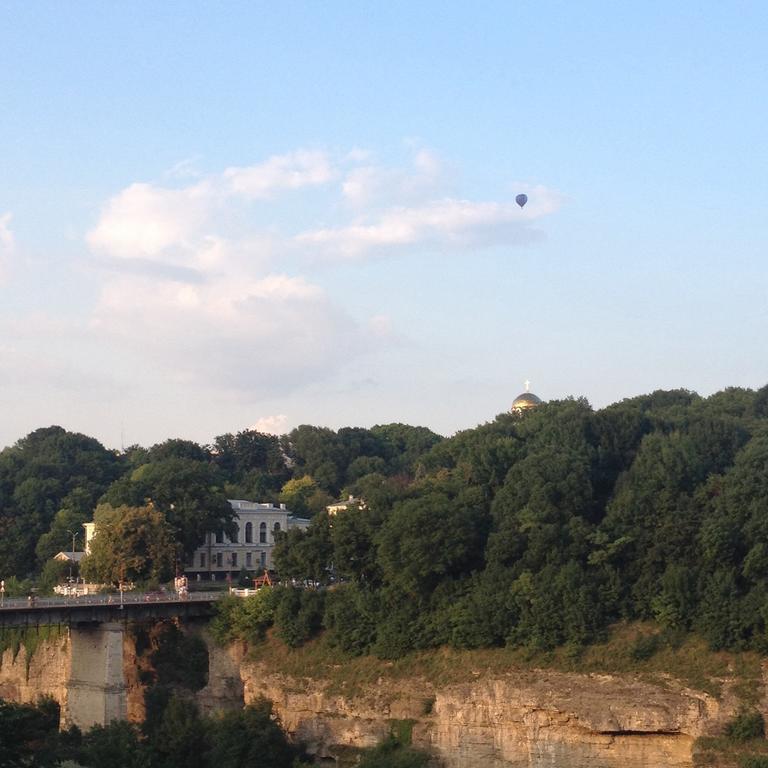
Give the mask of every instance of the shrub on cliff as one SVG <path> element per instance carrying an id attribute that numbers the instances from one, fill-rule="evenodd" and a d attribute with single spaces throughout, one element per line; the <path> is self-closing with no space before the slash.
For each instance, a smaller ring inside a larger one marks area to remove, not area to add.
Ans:
<path id="1" fill-rule="evenodd" d="M 429 762 L 429 754 L 404 745 L 394 737 L 390 736 L 383 742 L 365 753 L 358 764 L 358 768 L 426 768 Z"/>
<path id="2" fill-rule="evenodd" d="M 298 647 L 318 633 L 321 628 L 324 609 L 325 593 L 314 590 L 306 590 L 288 587 L 275 589 L 277 604 L 274 618 L 277 635 L 289 646 L 293 648 Z"/>
<path id="3" fill-rule="evenodd" d="M 739 768 L 768 768 L 768 756 L 747 756 L 740 759 Z"/>
<path id="4" fill-rule="evenodd" d="M 740 742 L 744 742 L 753 739 L 760 739 L 764 737 L 765 733 L 764 719 L 761 713 L 754 711 L 742 711 L 731 721 L 726 725 L 725 732 L 726 737 L 733 741 Z"/>
<path id="5" fill-rule="evenodd" d="M 216 642 L 222 645 L 239 639 L 248 642 L 257 642 L 263 638 L 267 629 L 271 626 L 274 620 L 277 601 L 277 595 L 273 588 L 263 587 L 254 595 L 244 598 L 226 597 L 217 604 L 216 613 L 210 624 L 210 630 Z"/>
<path id="6" fill-rule="evenodd" d="M 353 655 L 361 655 L 367 653 L 376 638 L 376 617 L 371 593 L 353 584 L 346 584 L 327 592 L 323 624 L 329 631 L 329 639 L 330 643 Z"/>

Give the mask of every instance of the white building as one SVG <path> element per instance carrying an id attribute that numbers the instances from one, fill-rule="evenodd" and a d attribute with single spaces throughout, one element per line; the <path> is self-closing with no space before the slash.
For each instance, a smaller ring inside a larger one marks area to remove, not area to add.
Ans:
<path id="1" fill-rule="evenodd" d="M 185 569 L 186 573 L 199 580 L 203 578 L 215 580 L 226 578 L 226 574 L 235 575 L 244 567 L 248 570 L 259 572 L 273 567 L 272 553 L 277 533 L 295 528 L 306 529 L 310 521 L 291 514 L 284 504 L 277 506 L 267 503 L 260 503 L 244 500 L 228 500 L 235 513 L 234 522 L 237 528 L 231 538 L 222 531 L 207 534 L 205 542 L 194 553 Z"/>
<path id="2" fill-rule="evenodd" d="M 326 506 L 326 509 L 329 515 L 333 516 L 341 512 L 344 512 L 351 508 L 355 508 L 366 509 L 365 501 L 350 494 L 347 499 L 337 500 Z"/>

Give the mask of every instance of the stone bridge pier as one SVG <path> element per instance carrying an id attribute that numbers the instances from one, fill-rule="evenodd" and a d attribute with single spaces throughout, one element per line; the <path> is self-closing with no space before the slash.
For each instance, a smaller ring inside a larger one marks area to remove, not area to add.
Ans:
<path id="1" fill-rule="evenodd" d="M 32 604 L 25 600 L 6 601 L 0 609 L 0 633 L 11 631 L 35 642 L 21 641 L 6 647 L 0 643 L 0 697 L 21 703 L 33 703 L 42 696 L 50 696 L 60 703 L 62 726 L 76 725 L 83 730 L 137 715 L 137 695 L 143 709 L 143 696 L 137 681 L 135 632 L 138 627 L 148 628 L 167 621 L 182 624 L 210 619 L 220 594 L 198 593 L 181 598 L 172 596 L 156 601 L 139 592 L 116 604 L 110 597 L 92 597 L 75 601 L 59 598 L 44 598 Z M 58 628 L 55 639 L 40 641 L 32 636 L 47 628 Z"/>
<path id="2" fill-rule="evenodd" d="M 85 730 L 94 725 L 105 725 L 116 719 L 125 719 L 127 707 L 126 685 L 124 675 L 124 645 L 125 625 L 116 622 L 91 625 L 73 626 L 70 631 L 70 669 L 66 687 L 66 700 L 62 710 L 62 726 L 75 725 Z"/>

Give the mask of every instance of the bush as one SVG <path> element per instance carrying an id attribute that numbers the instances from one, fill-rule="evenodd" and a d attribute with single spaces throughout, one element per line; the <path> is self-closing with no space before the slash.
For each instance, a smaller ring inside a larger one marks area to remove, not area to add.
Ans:
<path id="1" fill-rule="evenodd" d="M 342 585 L 328 592 L 326 599 L 325 614 L 322 622 L 330 634 L 329 639 L 331 644 L 352 655 L 362 655 L 368 652 L 376 637 L 376 619 L 371 595 L 352 584 Z"/>
<path id="2" fill-rule="evenodd" d="M 634 643 L 631 650 L 632 658 L 637 661 L 646 661 L 655 655 L 661 648 L 662 644 L 660 636 L 656 633 L 651 635 L 644 635 L 637 638 Z"/>
<path id="3" fill-rule="evenodd" d="M 229 596 L 219 602 L 216 609 L 217 613 L 210 624 L 210 629 L 215 641 L 222 644 L 238 640 L 254 643 L 263 639 L 267 629 L 271 626 L 274 620 L 277 601 L 277 591 L 270 587 L 263 587 L 254 595 L 244 598 Z"/>
<path id="4" fill-rule="evenodd" d="M 394 736 L 390 736 L 384 742 L 373 748 L 364 752 L 362 759 L 358 764 L 358 768 L 425 768 L 429 763 L 429 754 L 403 745 Z"/>
<path id="5" fill-rule="evenodd" d="M 740 768 L 768 768 L 768 756 L 748 756 L 741 758 L 739 764 Z"/>
<path id="6" fill-rule="evenodd" d="M 744 742 L 753 739 L 763 738 L 765 734 L 764 720 L 761 713 L 754 711 L 743 711 L 727 724 L 725 731 L 726 737 L 735 742 Z"/>
<path id="7" fill-rule="evenodd" d="M 324 609 L 325 593 L 314 590 L 305 590 L 294 588 L 278 588 L 278 602 L 275 614 L 275 623 L 277 634 L 288 646 L 294 648 L 298 647 L 314 636 L 321 628 Z"/>

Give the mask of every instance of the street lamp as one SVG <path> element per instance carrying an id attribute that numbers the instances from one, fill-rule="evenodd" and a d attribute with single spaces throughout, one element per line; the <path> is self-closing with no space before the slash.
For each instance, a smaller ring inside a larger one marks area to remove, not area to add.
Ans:
<path id="1" fill-rule="evenodd" d="M 75 548 L 76 532 L 72 531 L 68 529 L 67 531 L 72 537 L 72 548 L 71 553 L 72 557 L 70 559 L 69 579 L 71 585 L 72 577 L 72 564 L 74 560 Z"/>

